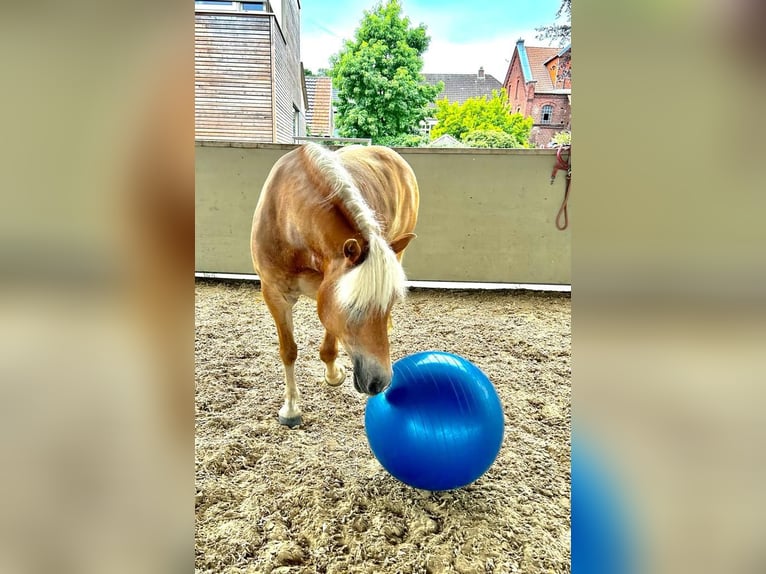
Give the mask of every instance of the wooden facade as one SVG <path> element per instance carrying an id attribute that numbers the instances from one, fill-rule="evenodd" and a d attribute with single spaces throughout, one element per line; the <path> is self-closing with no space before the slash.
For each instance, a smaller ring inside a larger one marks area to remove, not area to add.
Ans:
<path id="1" fill-rule="evenodd" d="M 300 59 L 300 5 L 298 0 L 273 0 L 280 3 L 279 16 L 269 11 L 253 12 L 195 10 L 195 136 L 197 140 L 239 141 L 248 142 L 293 143 L 293 136 L 305 136 L 304 103 Z"/>
<path id="2" fill-rule="evenodd" d="M 293 136 L 305 136 L 305 104 L 303 100 L 302 75 L 300 63 L 300 28 L 299 5 L 297 0 L 283 0 L 282 27 L 272 26 L 272 44 L 274 48 L 274 59 L 275 127 L 275 143 L 293 143 Z"/>

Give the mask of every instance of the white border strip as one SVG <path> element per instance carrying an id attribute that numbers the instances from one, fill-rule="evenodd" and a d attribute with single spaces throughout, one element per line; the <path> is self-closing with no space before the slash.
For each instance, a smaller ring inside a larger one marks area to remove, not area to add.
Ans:
<path id="1" fill-rule="evenodd" d="M 434 281 L 407 281 L 407 287 L 434 289 L 457 289 L 490 290 L 523 290 L 571 293 L 571 285 L 553 284 L 496 283 L 468 282 Z M 218 273 L 204 272 L 195 272 L 195 278 L 244 280 L 253 281 L 260 281 L 258 275 L 253 274 Z"/>

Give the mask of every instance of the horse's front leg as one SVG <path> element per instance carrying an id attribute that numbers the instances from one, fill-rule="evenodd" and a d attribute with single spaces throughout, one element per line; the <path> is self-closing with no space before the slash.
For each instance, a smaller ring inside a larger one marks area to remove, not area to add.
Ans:
<path id="1" fill-rule="evenodd" d="M 297 346 L 294 340 L 293 331 L 293 307 L 297 299 L 277 290 L 273 290 L 263 283 L 263 297 L 274 319 L 278 334 L 280 350 L 280 356 L 283 364 L 285 377 L 285 402 L 278 414 L 278 419 L 280 423 L 292 428 L 301 424 L 302 418 L 298 402 L 300 396 L 295 379 L 294 365 L 297 358 Z"/>
<path id="2" fill-rule="evenodd" d="M 336 364 L 337 354 L 338 356 L 337 338 L 326 331 L 323 342 L 320 348 L 320 358 L 325 365 L 325 382 L 331 386 L 339 386 L 345 379 L 346 375 L 344 369 Z"/>

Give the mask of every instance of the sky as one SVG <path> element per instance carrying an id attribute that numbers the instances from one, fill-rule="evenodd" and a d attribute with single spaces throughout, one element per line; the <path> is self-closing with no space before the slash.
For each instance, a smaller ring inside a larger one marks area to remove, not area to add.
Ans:
<path id="1" fill-rule="evenodd" d="M 535 27 L 552 24 L 561 0 L 498 0 L 494 1 L 440 0 L 402 0 L 403 14 L 410 18 L 412 25 L 425 24 L 432 41 L 424 57 L 423 73 L 476 73 L 481 65 L 488 74 L 503 82 L 516 40 L 524 38 L 527 46 L 549 46 L 548 42 L 536 39 Z M 301 58 L 306 68 L 316 72 L 320 68 L 329 67 L 328 60 L 330 55 L 339 51 L 345 39 L 352 39 L 365 10 L 372 8 L 376 0 L 336 0 L 332 2 L 317 0 L 301 0 Z"/>

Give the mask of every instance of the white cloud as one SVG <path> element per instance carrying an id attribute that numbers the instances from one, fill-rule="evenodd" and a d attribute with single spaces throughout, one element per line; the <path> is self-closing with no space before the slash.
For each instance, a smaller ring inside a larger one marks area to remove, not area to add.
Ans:
<path id="1" fill-rule="evenodd" d="M 343 40 L 338 37 L 322 31 L 318 31 L 301 35 L 301 59 L 304 63 L 304 67 L 315 72 L 320 68 L 324 68 L 329 67 L 329 57 L 340 50 L 343 44 Z"/>
<path id="2" fill-rule="evenodd" d="M 428 51 L 424 55 L 423 73 L 477 73 L 480 66 L 484 67 L 485 73 L 493 76 L 501 82 L 504 80 L 515 45 L 516 40 L 523 36 L 529 45 L 535 45 L 534 30 L 518 33 L 510 33 L 501 37 L 464 43 L 458 43 L 432 38 Z"/>

